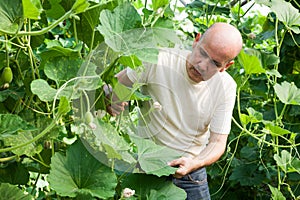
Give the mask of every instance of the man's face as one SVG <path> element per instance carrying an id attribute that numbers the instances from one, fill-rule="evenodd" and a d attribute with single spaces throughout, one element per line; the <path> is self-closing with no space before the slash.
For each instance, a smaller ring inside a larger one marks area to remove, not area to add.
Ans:
<path id="1" fill-rule="evenodd" d="M 202 81 L 205 81 L 211 78 L 215 73 L 219 71 L 223 71 L 226 65 L 223 60 L 217 60 L 217 58 L 219 59 L 215 52 L 206 45 L 200 41 L 196 43 L 196 44 L 193 48 L 192 54 L 190 56 L 187 61 L 187 73 L 191 80 L 198 83 Z"/>

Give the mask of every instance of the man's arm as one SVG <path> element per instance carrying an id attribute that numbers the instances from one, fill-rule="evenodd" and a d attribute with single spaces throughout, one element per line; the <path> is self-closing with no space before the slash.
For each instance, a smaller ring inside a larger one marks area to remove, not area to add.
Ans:
<path id="1" fill-rule="evenodd" d="M 226 134 L 220 134 L 212 132 L 211 133 L 209 141 L 209 142 L 205 149 L 200 153 L 200 155 L 193 158 L 182 157 L 178 159 L 174 160 L 169 163 L 170 166 L 179 166 L 179 167 L 174 176 L 177 178 L 179 178 L 193 171 L 203 167 L 208 166 L 212 164 L 218 160 L 223 154 L 226 148 L 226 146 L 228 135 Z"/>

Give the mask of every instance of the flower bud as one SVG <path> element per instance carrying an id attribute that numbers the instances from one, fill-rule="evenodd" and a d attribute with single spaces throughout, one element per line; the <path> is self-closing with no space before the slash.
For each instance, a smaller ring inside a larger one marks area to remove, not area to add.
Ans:
<path id="1" fill-rule="evenodd" d="M 153 104 L 153 108 L 156 110 L 161 111 L 162 109 L 162 107 L 160 103 L 158 102 L 154 102 Z"/>
<path id="2" fill-rule="evenodd" d="M 133 190 L 129 188 L 125 188 L 123 191 L 123 195 L 122 196 L 126 198 L 128 198 L 134 195 L 135 194 L 135 190 Z"/>

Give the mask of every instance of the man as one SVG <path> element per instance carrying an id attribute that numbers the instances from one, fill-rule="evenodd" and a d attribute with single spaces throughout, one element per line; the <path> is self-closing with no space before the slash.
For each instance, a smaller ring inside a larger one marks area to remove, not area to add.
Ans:
<path id="1" fill-rule="evenodd" d="M 230 131 L 232 111 L 235 104 L 236 84 L 232 78 L 226 71 L 234 62 L 233 60 L 239 53 L 242 48 L 242 38 L 240 32 L 232 25 L 225 23 L 215 23 L 202 35 L 198 35 L 192 45 L 192 52 L 184 50 L 168 49 L 161 49 L 158 58 L 157 64 L 146 66 L 145 71 L 139 76 L 133 71 L 129 69 L 123 70 L 117 75 L 119 82 L 127 86 L 131 86 L 136 81 L 147 83 L 142 89 L 145 94 L 149 94 L 155 103 L 161 105 L 162 110 L 155 110 L 147 114 L 144 119 L 147 123 L 139 125 L 139 134 L 145 137 L 153 139 L 158 144 L 167 146 L 176 150 L 182 154 L 181 158 L 169 162 L 169 166 L 176 166 L 179 168 L 173 176 L 173 183 L 187 191 L 187 200 L 210 199 L 205 167 L 210 165 L 217 161 L 225 151 L 227 138 Z M 108 108 L 108 112 L 113 115 L 119 114 L 127 104 L 126 102 L 113 104 Z"/>

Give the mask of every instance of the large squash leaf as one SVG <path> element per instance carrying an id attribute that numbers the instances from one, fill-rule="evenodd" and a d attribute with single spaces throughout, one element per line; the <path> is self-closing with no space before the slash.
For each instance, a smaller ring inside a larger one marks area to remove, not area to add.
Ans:
<path id="1" fill-rule="evenodd" d="M 128 3 L 125 3 L 115 8 L 113 12 L 109 10 L 103 10 L 100 14 L 100 19 L 101 25 L 97 28 L 104 37 L 107 45 L 111 47 L 114 51 L 119 52 L 125 55 L 136 55 L 140 60 L 155 63 L 157 59 L 158 50 L 158 46 L 167 46 L 171 43 L 180 43 L 180 41 L 176 35 L 174 30 L 169 29 L 155 28 L 142 28 L 141 22 L 141 18 L 138 13 L 133 6 Z"/>
<path id="2" fill-rule="evenodd" d="M 130 144 L 125 141 L 124 137 L 120 136 L 113 126 L 111 124 L 102 122 L 100 119 L 94 121 L 96 128 L 92 130 L 86 130 L 81 134 L 81 138 L 83 141 L 86 147 L 93 156 L 102 163 L 108 166 L 114 167 L 116 169 L 120 171 L 125 171 L 129 169 L 129 168 L 133 169 L 137 162 L 133 156 L 129 152 L 130 148 L 131 150 Z"/>
<path id="3" fill-rule="evenodd" d="M 138 161 L 142 170 L 146 173 L 155 175 L 160 176 L 174 174 L 177 169 L 177 168 L 172 167 L 167 164 L 169 162 L 180 157 L 180 154 L 174 150 L 167 147 L 158 145 L 153 142 L 153 141 L 133 135 L 131 135 L 131 140 L 136 144 L 138 151 Z"/>
<path id="4" fill-rule="evenodd" d="M 48 178 L 50 185 L 59 195 L 73 197 L 85 195 L 96 197 L 101 199 L 105 199 L 113 196 L 115 192 L 115 188 L 117 184 L 117 180 L 115 175 L 109 167 L 103 165 L 90 154 L 78 139 L 66 152 L 66 156 L 59 153 L 55 154 L 52 158 L 50 167 L 51 167 L 50 173 Z"/>

